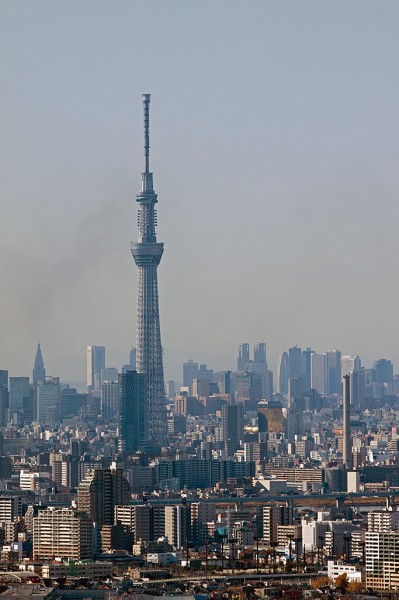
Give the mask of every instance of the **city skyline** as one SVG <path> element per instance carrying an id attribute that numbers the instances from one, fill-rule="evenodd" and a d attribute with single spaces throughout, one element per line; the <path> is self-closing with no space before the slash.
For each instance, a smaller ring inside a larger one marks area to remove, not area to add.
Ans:
<path id="1" fill-rule="evenodd" d="M 4 97 L 1 126 L 4 140 L 1 204 L 8 221 L 2 232 L 2 278 L 4 284 L 0 302 L 1 364 L 15 375 L 31 373 L 34 341 L 41 338 L 47 371 L 68 380 L 84 381 L 86 345 L 105 344 L 110 364 L 123 365 L 136 336 L 132 311 L 137 290 L 128 251 L 135 211 L 133 194 L 138 184 L 135 167 L 140 160 L 141 127 L 137 100 L 144 89 L 152 92 L 157 109 L 154 115 L 154 164 L 164 200 L 160 209 L 160 237 L 168 242 L 168 259 L 160 274 L 162 327 L 166 378 L 178 379 L 182 362 L 190 356 L 217 369 L 234 367 L 236 347 L 243 340 L 264 339 L 268 345 L 270 368 L 275 372 L 279 353 L 294 344 L 322 351 L 332 347 L 349 354 L 358 353 L 366 366 L 382 355 L 399 365 L 395 313 L 399 288 L 391 265 L 399 249 L 395 228 L 398 216 L 397 119 L 398 92 L 396 78 L 398 6 L 394 3 L 354 2 L 325 7 L 313 2 L 276 5 L 254 2 L 250 10 L 234 3 L 184 5 L 172 2 L 173 11 L 156 2 L 145 5 L 121 3 L 118 11 L 100 2 L 67 8 L 44 2 L 41 10 L 11 3 L 2 4 Z M 151 21 L 154 33 L 153 47 L 143 54 L 147 34 L 135 25 Z"/>
<path id="2" fill-rule="evenodd" d="M 367 365 L 359 354 L 349 354 L 338 349 L 317 349 L 307 346 L 302 348 L 296 344 L 281 351 L 275 365 L 266 362 L 267 343 L 263 342 L 245 342 L 237 345 L 236 356 L 232 356 L 228 365 L 224 364 L 220 368 L 212 364 L 207 364 L 191 355 L 183 361 L 175 379 L 165 378 L 164 388 L 173 383 L 173 389 L 178 392 L 178 386 L 191 388 L 193 378 L 198 378 L 199 382 L 213 381 L 214 372 L 227 373 L 266 374 L 271 375 L 270 388 L 276 393 L 282 393 L 289 396 L 289 380 L 293 381 L 292 385 L 296 385 L 298 378 L 303 381 L 300 389 L 314 388 L 321 394 L 327 396 L 334 394 L 342 395 L 341 385 L 346 374 L 375 372 L 376 382 L 380 384 L 399 377 L 396 366 L 389 357 L 375 357 Z M 104 381 L 117 384 L 118 374 L 134 370 L 133 364 L 126 362 L 122 365 L 110 365 L 108 359 L 105 361 L 105 346 L 86 346 L 87 379 L 83 381 L 66 379 L 61 372 L 55 378 L 63 384 L 75 386 L 81 392 L 99 392 Z M 45 372 L 41 347 L 38 343 L 34 363 L 33 376 L 21 373 L 15 374 L 4 366 L 8 378 L 15 379 L 25 379 L 35 384 L 35 370 L 40 356 L 40 368 Z M 101 363 L 99 370 L 95 369 L 92 356 L 97 356 Z M 93 378 L 95 372 L 96 390 L 88 383 L 89 377 Z M 263 354 L 261 362 L 255 361 L 260 347 Z M 129 358 L 135 357 L 136 348 L 132 347 L 129 353 Z M 245 362 L 243 362 L 243 347 L 245 347 Z M 286 361 L 281 372 L 281 360 Z M 54 379 L 52 375 L 45 380 Z"/>
<path id="3" fill-rule="evenodd" d="M 337 0 L 333 4 L 311 0 L 277 2 L 138 0 L 27 3 L 4 0 L 0 5 L 0 67 L 4 90 L 0 120 L 0 202 L 2 206 L 0 324 L 0 580 L 2 596 L 55 598 L 61 594 L 135 598 L 139 596 L 234 598 L 360 598 L 361 593 L 390 599 L 399 586 L 399 364 L 397 309 L 399 288 L 394 263 L 399 251 L 398 87 L 399 4 L 393 0 Z"/>

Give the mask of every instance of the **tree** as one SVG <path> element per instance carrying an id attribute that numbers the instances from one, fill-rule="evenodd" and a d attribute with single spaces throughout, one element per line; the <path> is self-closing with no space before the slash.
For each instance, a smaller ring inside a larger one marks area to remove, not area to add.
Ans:
<path id="1" fill-rule="evenodd" d="M 313 589 L 318 589 L 329 585 L 329 580 L 328 576 L 320 576 L 313 580 L 311 585 Z"/>
<path id="2" fill-rule="evenodd" d="M 363 591 L 365 589 L 364 588 L 363 584 L 359 581 L 353 581 L 348 583 L 347 590 L 349 592 L 358 593 Z"/>
<path id="3" fill-rule="evenodd" d="M 349 583 L 347 573 L 342 573 L 342 574 L 338 576 L 335 583 L 337 587 L 339 587 L 345 590 L 347 589 Z"/>

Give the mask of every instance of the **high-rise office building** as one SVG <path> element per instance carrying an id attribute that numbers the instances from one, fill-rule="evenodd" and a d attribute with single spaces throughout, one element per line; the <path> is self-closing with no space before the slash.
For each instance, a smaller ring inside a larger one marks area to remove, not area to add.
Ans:
<path id="1" fill-rule="evenodd" d="M 240 445 L 240 441 L 243 439 L 244 429 L 244 408 L 242 404 L 226 404 L 222 406 L 222 439 L 226 444 L 228 456 L 232 456 L 236 452 Z"/>
<path id="2" fill-rule="evenodd" d="M 119 370 L 114 367 L 107 367 L 109 368 L 105 368 L 101 369 L 100 378 L 100 382 L 102 387 L 103 382 L 108 381 L 110 381 L 117 382 L 118 378 L 118 371 Z"/>
<path id="3" fill-rule="evenodd" d="M 105 368 L 105 346 L 87 346 L 87 387 L 89 391 L 99 391 L 101 388 L 101 370 Z"/>
<path id="4" fill-rule="evenodd" d="M 320 394 L 325 395 L 327 392 L 328 382 L 327 363 L 327 359 L 326 354 L 321 354 L 313 353 L 311 356 L 311 388 L 317 390 Z"/>
<path id="5" fill-rule="evenodd" d="M 147 380 L 145 374 L 134 371 L 119 374 L 118 382 L 119 392 L 120 451 L 128 454 L 139 450 L 149 438 L 149 425 L 148 421 L 149 415 L 146 404 L 147 402 Z"/>
<path id="6" fill-rule="evenodd" d="M 29 377 L 10 377 L 9 384 L 9 403 L 10 415 L 14 410 L 24 409 L 24 406 L 30 397 L 30 390 Z"/>
<path id="7" fill-rule="evenodd" d="M 136 370 L 136 349 L 133 345 L 132 347 L 129 354 L 129 365 L 133 368 L 131 369 Z"/>
<path id="8" fill-rule="evenodd" d="M 363 407 L 365 396 L 365 369 L 361 368 L 360 370 L 355 370 L 350 373 L 350 404 L 359 407 Z"/>
<path id="9" fill-rule="evenodd" d="M 213 370 L 208 368 L 209 367 L 205 364 L 200 364 L 199 367 L 198 372 L 198 376 L 197 378 L 201 380 L 205 380 L 209 382 L 209 383 L 213 383 L 214 381 L 214 372 Z"/>
<path id="10" fill-rule="evenodd" d="M 299 398 L 303 396 L 304 392 L 304 383 L 302 378 L 296 378 L 298 379 L 290 378 L 288 382 L 288 406 L 293 406 L 295 398 Z"/>
<path id="11" fill-rule="evenodd" d="M 260 342 L 254 345 L 254 357 L 252 367 L 252 371 L 256 373 L 263 373 L 267 371 L 266 343 Z"/>
<path id="12" fill-rule="evenodd" d="M 243 344 L 239 345 L 238 351 L 237 364 L 237 371 L 246 371 L 249 363 L 250 361 L 250 354 L 249 343 L 241 343 Z"/>
<path id="13" fill-rule="evenodd" d="M 40 343 L 38 343 L 34 364 L 33 372 L 33 376 L 32 380 L 34 385 L 39 382 L 45 382 L 45 370 L 44 363 L 41 350 Z"/>
<path id="14" fill-rule="evenodd" d="M 8 370 L 0 370 L 0 427 L 5 426 L 7 421 L 7 412 L 9 404 L 8 379 Z"/>
<path id="15" fill-rule="evenodd" d="M 192 396 L 197 398 L 200 397 L 206 397 L 210 395 L 210 385 L 209 380 L 205 379 L 195 379 L 193 380 L 192 391 Z"/>
<path id="16" fill-rule="evenodd" d="M 137 372 L 146 374 L 147 390 L 146 405 L 149 441 L 161 444 L 165 441 L 167 428 L 163 365 L 163 355 L 161 341 L 159 310 L 157 269 L 162 257 L 164 247 L 163 243 L 157 242 L 156 235 L 157 216 L 155 206 L 157 202 L 157 196 L 153 188 L 153 175 L 150 171 L 149 156 L 149 116 L 150 94 L 143 94 L 142 98 L 144 109 L 144 135 L 145 167 L 142 176 L 142 183 L 141 190 L 137 195 L 137 200 L 139 204 L 138 219 L 139 234 L 137 243 L 132 243 L 131 250 L 138 269 L 138 285 L 136 351 Z"/>
<path id="17" fill-rule="evenodd" d="M 104 420 L 114 420 L 118 419 L 119 415 L 119 387 L 117 381 L 103 381 L 101 389 L 101 414 Z"/>
<path id="18" fill-rule="evenodd" d="M 375 372 L 374 379 L 375 383 L 379 384 L 390 383 L 393 381 L 393 365 L 391 361 L 383 358 L 375 361 L 374 366 L 374 374 Z"/>
<path id="19" fill-rule="evenodd" d="M 266 398 L 264 399 L 272 400 L 273 398 L 274 389 L 273 382 L 273 374 L 271 371 L 267 370 L 261 374 L 262 387 L 262 391 L 261 398 Z"/>
<path id="20" fill-rule="evenodd" d="M 8 405 L 9 402 L 8 397 L 8 389 L 4 386 L 0 384 L 0 427 L 4 427 L 6 425 L 6 421 Z"/>
<path id="21" fill-rule="evenodd" d="M 20 426 L 31 423 L 34 415 L 34 390 L 30 385 L 28 377 L 11 377 L 9 381 L 9 392 L 8 396 L 9 402 L 9 414 L 8 412 L 9 421 L 15 425 Z"/>
<path id="22" fill-rule="evenodd" d="M 330 350 L 326 352 L 327 370 L 327 375 L 328 387 L 327 392 L 329 396 L 335 394 L 340 395 L 342 386 L 341 381 L 341 352 L 337 350 Z"/>
<path id="23" fill-rule="evenodd" d="M 37 402 L 37 422 L 42 424 L 49 423 L 56 423 L 60 418 L 60 411 L 61 389 L 58 377 L 47 377 L 44 382 L 38 382 L 36 390 Z"/>
<path id="24" fill-rule="evenodd" d="M 8 370 L 0 370 L 0 385 L 4 386 L 7 390 L 8 388 Z"/>
<path id="25" fill-rule="evenodd" d="M 173 399 L 175 397 L 176 393 L 176 388 L 175 381 L 173 380 L 169 380 L 167 383 L 166 389 L 167 391 L 167 396 L 169 399 Z"/>
<path id="26" fill-rule="evenodd" d="M 302 353 L 302 377 L 303 381 L 304 391 L 309 391 L 311 388 L 311 357 L 314 352 L 311 348 L 307 347 Z"/>
<path id="27" fill-rule="evenodd" d="M 190 394 L 192 393 L 192 387 L 194 379 L 198 379 L 199 370 L 199 366 L 197 362 L 195 362 L 190 358 L 187 362 L 183 363 L 183 386 L 189 388 Z"/>
<path id="28" fill-rule="evenodd" d="M 278 372 L 277 376 L 278 382 L 278 391 L 282 394 L 286 395 L 288 392 L 289 367 L 289 360 L 287 352 L 283 352 L 279 359 L 278 364 Z"/>
<path id="29" fill-rule="evenodd" d="M 129 354 L 129 362 L 122 367 L 122 372 L 124 373 L 128 371 L 135 371 L 136 369 L 136 349 L 133 345 L 132 347 Z"/>
<path id="30" fill-rule="evenodd" d="M 295 346 L 290 348 L 288 354 L 289 358 L 289 377 L 293 378 L 297 378 L 301 377 L 302 373 L 302 351 L 300 347 Z"/>
<path id="31" fill-rule="evenodd" d="M 361 361 L 359 355 L 343 355 L 341 358 L 341 373 L 342 377 L 349 374 L 354 371 L 361 371 Z"/>

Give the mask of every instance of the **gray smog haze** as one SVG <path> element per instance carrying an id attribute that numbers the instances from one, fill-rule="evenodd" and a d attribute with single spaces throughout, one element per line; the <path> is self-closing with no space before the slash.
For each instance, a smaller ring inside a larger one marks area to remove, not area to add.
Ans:
<path id="1" fill-rule="evenodd" d="M 365 365 L 380 357 L 390 358 L 399 367 L 398 325 L 399 183 L 399 35 L 399 3 L 395 1 L 200 0 L 116 0 L 29 1 L 5 0 L 0 4 L 1 132 L 1 223 L 0 366 L 16 376 L 31 373 L 37 340 L 41 341 L 47 373 L 71 380 L 85 379 L 85 351 L 87 344 L 106 345 L 108 366 L 122 366 L 135 339 L 137 275 L 129 244 L 137 238 L 135 194 L 139 191 L 143 161 L 141 92 L 151 92 L 151 163 L 158 200 L 158 240 L 166 243 L 159 271 L 160 307 L 166 378 L 181 379 L 181 362 L 190 356 L 216 369 L 233 368 L 239 342 L 267 341 L 270 367 L 274 369 L 279 353 L 296 343 L 322 352 L 332 347 L 360 355 Z"/>

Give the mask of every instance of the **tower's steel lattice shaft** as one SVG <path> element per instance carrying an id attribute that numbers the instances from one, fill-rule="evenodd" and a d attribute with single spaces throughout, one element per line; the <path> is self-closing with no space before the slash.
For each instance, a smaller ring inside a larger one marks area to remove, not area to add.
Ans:
<path id="1" fill-rule="evenodd" d="M 146 423 L 148 441 L 160 444 L 165 443 L 166 433 L 166 420 L 164 380 L 158 297 L 157 269 L 163 253 L 163 243 L 158 243 L 156 239 L 156 210 L 157 196 L 153 189 L 153 175 L 149 169 L 149 113 L 150 95 L 145 93 L 142 97 L 144 110 L 144 148 L 145 168 L 142 174 L 142 188 L 136 198 L 140 205 L 138 212 L 138 242 L 131 245 L 131 250 L 138 269 L 138 299 L 137 306 L 136 357 L 137 371 L 146 374 L 148 387 Z"/>

